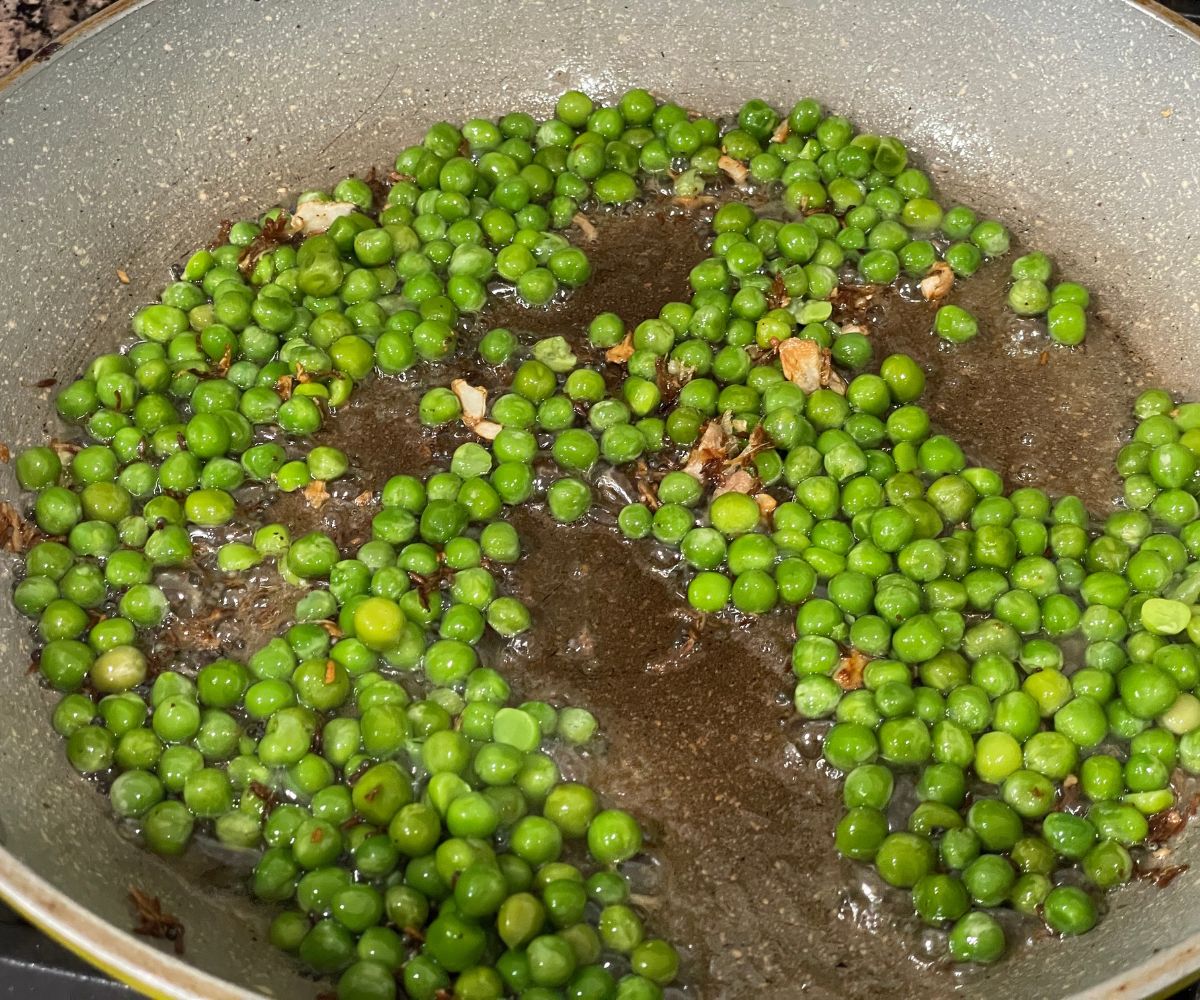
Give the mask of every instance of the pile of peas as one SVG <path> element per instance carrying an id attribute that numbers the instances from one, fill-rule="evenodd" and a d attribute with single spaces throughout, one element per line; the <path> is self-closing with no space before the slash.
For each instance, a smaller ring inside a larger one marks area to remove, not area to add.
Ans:
<path id="1" fill-rule="evenodd" d="M 1118 458 L 1129 508 L 1096 525 L 1076 498 L 1013 490 L 930 425 L 921 367 L 902 354 L 875 363 L 869 337 L 836 324 L 831 296 L 842 285 L 915 282 L 941 265 L 962 278 L 1010 249 L 1006 228 L 959 205 L 944 211 L 896 138 L 855 134 L 850 122 L 802 99 L 785 118 L 757 99 L 723 124 L 633 89 L 608 108 L 572 90 L 545 122 L 520 113 L 433 128 L 398 156 L 384 206 L 360 179 L 300 198 L 337 203 L 329 229 L 257 252 L 256 239 L 281 208 L 231 226 L 227 244 L 195 252 L 158 301 L 137 311 L 128 349 L 99 357 L 57 397 L 57 411 L 84 439 L 69 455 L 41 446 L 19 454 L 15 470 L 43 539 L 30 549 L 13 599 L 37 624 L 42 680 L 63 695 L 53 714 L 73 766 L 106 782 L 113 807 L 156 852 L 178 855 L 196 832 L 259 854 L 251 890 L 280 909 L 270 937 L 317 973 L 337 976 L 341 1000 L 549 998 L 656 1000 L 679 974 L 676 949 L 647 932 L 621 866 L 644 850 L 638 822 L 559 770 L 560 748 L 587 745 L 598 725 L 585 709 L 515 699 L 476 649 L 488 633 L 509 641 L 532 627 L 531 611 L 503 589 L 522 547 L 505 508 L 540 503 L 562 524 L 589 517 L 598 475 L 645 460 L 655 475 L 655 503 L 628 503 L 617 517 L 623 535 L 677 548 L 691 571 L 685 597 L 700 612 L 754 616 L 795 609 L 795 710 L 822 730 L 825 761 L 846 776 L 836 847 L 904 889 L 956 961 L 994 961 L 1005 948 L 996 908 L 1012 908 L 1069 935 L 1092 928 L 1103 892 L 1128 880 L 1150 816 L 1174 805 L 1171 769 L 1200 770 L 1200 627 L 1191 624 L 1200 589 L 1196 461 L 1200 416 L 1155 389 L 1137 399 L 1138 430 Z M 710 256 L 690 272 L 692 296 L 630 326 L 612 312 L 594 317 L 583 341 L 490 330 L 473 347 L 510 385 L 487 406 L 497 433 L 457 446 L 445 472 L 392 477 L 379 495 L 370 539 L 349 556 L 325 533 L 241 524 L 238 492 L 250 483 L 290 491 L 350 474 L 347 455 L 310 439 L 363 381 L 424 367 L 418 420 L 432 429 L 464 418 L 448 365 L 499 285 L 536 309 L 589 280 L 588 258 L 561 235 L 581 209 L 599 214 L 663 192 L 685 197 L 726 185 L 722 156 L 747 166 L 746 189 L 780 196 L 789 220 L 764 219 L 735 199 L 715 211 Z M 173 613 L 156 574 L 204 559 L 216 531 L 218 571 L 244 574 L 267 560 L 301 593 L 292 625 L 247 658 L 154 673 L 146 652 Z M 1066 348 L 1083 340 L 1089 295 L 1034 252 L 1013 261 L 1009 303 Z M 688 455 L 715 421 L 744 449 L 759 499 L 682 470 Z M 784 377 L 776 348 L 791 337 L 813 340 L 847 379 L 808 392 Z M 973 316 L 943 304 L 932 332 L 958 342 L 977 334 Z M 893 791 L 910 783 L 919 805 L 897 817 Z M 1078 805 L 1058 809 L 1066 779 L 1082 791 Z M 544 484 L 534 465 L 547 456 L 560 474 Z M 866 660 L 860 678 L 845 671 L 849 650 Z M 413 575 L 441 581 L 429 594 Z M 664 398 L 664 371 L 679 388 Z"/>

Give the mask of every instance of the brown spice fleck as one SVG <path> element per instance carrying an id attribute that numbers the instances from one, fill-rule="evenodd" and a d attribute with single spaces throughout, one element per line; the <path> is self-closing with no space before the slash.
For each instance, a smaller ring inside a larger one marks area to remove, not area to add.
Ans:
<path id="1" fill-rule="evenodd" d="M 1178 808 L 1173 806 L 1152 815 L 1148 820 L 1148 842 L 1155 844 L 1161 844 L 1179 834 L 1187 824 L 1187 817 Z"/>
<path id="2" fill-rule="evenodd" d="M 7 445 L 0 443 L 0 463 L 7 464 L 11 461 L 11 452 Z"/>
<path id="3" fill-rule="evenodd" d="M 656 383 L 659 390 L 661 405 L 666 409 L 673 408 L 685 383 L 690 376 L 690 369 L 677 373 L 672 373 L 669 369 L 667 360 L 659 356 L 655 361 Z"/>
<path id="4" fill-rule="evenodd" d="M 127 285 L 131 282 L 128 274 L 125 270 L 118 268 L 116 271 L 116 275 L 119 282 L 124 285 Z"/>
<path id="5" fill-rule="evenodd" d="M 221 358 L 219 360 L 215 369 L 218 376 L 223 377 L 227 374 L 232 364 L 232 345 L 228 344 L 225 348 Z"/>
<path id="6" fill-rule="evenodd" d="M 771 286 L 767 294 L 767 304 L 770 309 L 785 308 L 790 304 L 791 300 L 787 292 L 783 278 L 780 274 L 776 274 L 773 279 Z"/>
<path id="7" fill-rule="evenodd" d="M 1045 366 L 1049 363 L 1050 355 L 1048 350 L 1043 350 L 1038 357 L 1037 364 L 1040 366 Z"/>
<path id="8" fill-rule="evenodd" d="M 859 689 L 863 687 L 863 673 L 870 658 L 857 649 L 852 649 L 842 654 L 839 666 L 834 674 L 834 679 L 843 690 L 848 691 Z"/>
<path id="9" fill-rule="evenodd" d="M 144 936 L 168 940 L 172 942 L 175 954 L 180 955 L 184 954 L 184 926 L 178 918 L 163 908 L 158 897 L 153 897 L 135 887 L 130 887 L 128 894 L 129 899 L 135 910 L 135 915 L 138 922 L 133 928 L 134 933 Z"/>
<path id="10" fill-rule="evenodd" d="M 251 781 L 248 786 L 249 791 L 263 802 L 265 811 L 269 814 L 279 803 L 279 799 L 276 793 L 263 783 L 256 781 Z"/>
<path id="11" fill-rule="evenodd" d="M 640 499 L 652 510 L 657 510 L 661 504 L 653 487 L 649 480 L 650 476 L 646 463 L 639 460 L 634 469 L 634 481 Z"/>
<path id="12" fill-rule="evenodd" d="M 327 490 L 325 481 L 317 479 L 310 482 L 302 491 L 307 505 L 314 510 L 319 510 L 331 499 Z"/>
<path id="13" fill-rule="evenodd" d="M 0 549 L 14 553 L 24 553 L 37 538 L 38 531 L 35 525 L 23 518 L 9 502 L 0 501 Z"/>
<path id="14" fill-rule="evenodd" d="M 622 364 L 626 363 L 634 352 L 633 339 L 633 332 L 629 331 L 621 343 L 609 349 L 605 352 L 605 359 L 611 363 Z"/>
<path id="15" fill-rule="evenodd" d="M 750 172 L 748 167 L 740 161 L 727 155 L 722 155 L 717 162 L 718 168 L 723 172 L 736 184 L 743 184 L 748 177 Z"/>
<path id="16" fill-rule="evenodd" d="M 1081 799 L 1081 788 L 1077 775 L 1069 774 L 1064 778 L 1059 799 L 1055 807 L 1055 811 L 1067 811 L 1073 808 Z"/>
<path id="17" fill-rule="evenodd" d="M 876 284 L 850 285 L 840 284 L 829 298 L 834 310 L 833 319 L 840 324 L 846 321 L 860 321 L 864 319 L 867 311 L 884 286 Z"/>
<path id="18" fill-rule="evenodd" d="M 56 52 L 62 48 L 62 43 L 52 40 L 43 46 L 34 53 L 31 58 L 33 62 L 42 62 L 50 58 Z"/>
<path id="19" fill-rule="evenodd" d="M 919 288 L 924 299 L 928 301 L 939 301 L 947 296 L 953 287 L 954 279 L 954 273 L 951 267 L 946 262 L 938 260 L 934 263 L 919 283 Z"/>
<path id="20" fill-rule="evenodd" d="M 65 464 L 72 458 L 82 450 L 82 446 L 78 442 L 68 441 L 53 438 L 48 444 Z"/>
<path id="21" fill-rule="evenodd" d="M 278 247 L 290 242 L 294 234 L 290 227 L 290 216 L 280 210 L 278 215 L 266 221 L 257 235 L 241 252 L 238 257 L 238 267 L 243 275 L 249 275 L 261 258 Z"/>
<path id="22" fill-rule="evenodd" d="M 1149 868 L 1136 867 L 1134 875 L 1138 879 L 1149 882 L 1159 888 L 1166 888 L 1177 878 L 1188 870 L 1190 866 L 1186 864 L 1179 865 L 1167 865 Z"/>
<path id="23" fill-rule="evenodd" d="M 48 377 L 39 380 L 33 384 L 35 388 L 44 389 L 52 387 L 57 384 L 57 379 L 52 377 Z"/>
<path id="24" fill-rule="evenodd" d="M 335 682 L 337 675 L 336 671 L 337 665 L 333 659 L 327 659 L 324 677 L 324 683 L 328 685 Z"/>
<path id="25" fill-rule="evenodd" d="M 409 571 L 408 575 L 410 580 L 416 588 L 419 602 L 426 612 L 430 609 L 430 597 L 439 587 L 447 570 L 443 567 L 436 572 L 424 575 Z"/>
<path id="26" fill-rule="evenodd" d="M 232 225 L 232 221 L 228 219 L 221 219 L 219 225 L 218 230 L 214 238 L 208 245 L 209 249 L 214 249 L 228 243 L 228 240 Z"/>
<path id="27" fill-rule="evenodd" d="M 588 242 L 594 242 L 599 232 L 589 219 L 581 211 L 572 217 L 572 221 L 579 229 L 584 239 Z"/>
<path id="28" fill-rule="evenodd" d="M 693 447 L 682 470 L 700 479 L 715 480 L 728 460 L 736 441 L 720 421 L 710 420 L 706 426 L 699 440 Z"/>
<path id="29" fill-rule="evenodd" d="M 364 183 L 369 187 L 372 193 L 375 206 L 385 205 L 389 188 L 380 175 L 376 167 L 372 166 L 367 172 L 363 179 Z"/>

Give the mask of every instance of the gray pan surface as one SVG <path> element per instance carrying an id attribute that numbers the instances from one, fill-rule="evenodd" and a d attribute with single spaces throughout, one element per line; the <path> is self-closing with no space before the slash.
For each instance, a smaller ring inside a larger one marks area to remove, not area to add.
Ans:
<path id="1" fill-rule="evenodd" d="M 866 129 L 894 134 L 919 151 L 946 191 L 1004 219 L 1102 293 L 1104 307 L 1167 384 L 1197 394 L 1200 384 L 1193 343 L 1200 314 L 1200 46 L 1162 10 L 1123 0 L 928 0 L 603 3 L 521 0 L 505 4 L 427 0 L 202 0 L 123 2 L 69 37 L 62 49 L 16 72 L 0 96 L 0 439 L 13 449 L 44 438 L 53 423 L 46 397 L 29 383 L 46 374 L 70 377 L 87 357 L 124 337 L 129 313 L 168 280 L 165 266 L 211 235 L 217 223 L 390 159 L 430 121 L 550 107 L 558 91 L 576 86 L 602 98 L 636 84 L 708 112 L 730 111 L 750 95 L 787 107 L 800 95 L 815 96 Z M 0 614 L 0 894 L 111 969 L 161 996 L 239 996 L 236 986 L 277 996 L 307 996 L 316 991 L 262 941 L 262 916 L 232 891 L 205 886 L 206 863 L 165 864 L 119 835 L 102 798 L 72 773 L 48 721 L 49 698 L 26 673 L 31 648 L 24 626 L 4 599 Z M 975 991 L 1024 997 L 1152 995 L 1200 969 L 1200 864 L 1165 890 L 1131 888 L 1097 931 L 1069 944 L 1037 947 L 1021 962 L 1005 963 Z M 188 927 L 187 965 L 131 936 L 125 890 L 132 881 L 168 900 Z M 11 468 L 0 465 L 0 497 L 16 494 Z M 1195 833 L 1182 842 L 1179 861 L 1200 851 Z M 127 287 L 113 280 L 119 266 L 134 279 Z"/>

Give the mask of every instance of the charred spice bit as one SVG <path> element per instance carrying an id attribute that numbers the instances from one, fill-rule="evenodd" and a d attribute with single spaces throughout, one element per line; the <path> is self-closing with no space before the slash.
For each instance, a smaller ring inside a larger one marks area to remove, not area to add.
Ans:
<path id="1" fill-rule="evenodd" d="M 257 235 L 241 252 L 238 257 L 238 267 L 243 275 L 249 275 L 261 257 L 280 246 L 290 243 L 294 234 L 290 226 L 290 216 L 281 210 L 276 216 L 266 221 Z"/>
<path id="2" fill-rule="evenodd" d="M 429 574 L 419 574 L 412 571 L 408 572 L 409 579 L 416 589 L 419 602 L 425 611 L 429 611 L 430 607 L 429 600 L 432 594 L 439 588 L 450 572 L 444 566 L 435 573 Z"/>
<path id="3" fill-rule="evenodd" d="M 940 301 L 948 295 L 954 285 L 954 273 L 951 267 L 943 261 L 936 261 L 919 283 L 919 288 L 924 299 L 928 301 Z"/>
<path id="4" fill-rule="evenodd" d="M 216 366 L 216 375 L 223 378 L 228 372 L 232 364 L 232 346 L 227 344 L 223 353 Z"/>
<path id="5" fill-rule="evenodd" d="M 368 770 L 370 770 L 372 763 L 371 761 L 364 761 L 347 779 L 347 784 L 353 787 Z"/>
<path id="6" fill-rule="evenodd" d="M 1187 824 L 1187 818 L 1184 813 L 1177 808 L 1172 807 L 1153 814 L 1148 819 L 1148 842 L 1155 844 L 1161 844 L 1179 834 Z"/>
<path id="7" fill-rule="evenodd" d="M 833 308 L 833 320 L 838 323 L 860 321 L 865 320 L 867 310 L 884 290 L 885 286 L 874 284 L 852 285 L 841 284 L 837 287 L 829 298 Z"/>
<path id="8" fill-rule="evenodd" d="M 750 172 L 748 167 L 740 161 L 724 154 L 717 161 L 718 168 L 723 172 L 736 184 L 743 184 L 749 176 Z"/>
<path id="9" fill-rule="evenodd" d="M 662 405 L 668 408 L 674 407 L 684 384 L 686 380 L 677 375 L 672 374 L 668 369 L 667 360 L 658 356 L 655 360 L 656 382 L 660 395 Z"/>
<path id="10" fill-rule="evenodd" d="M 649 481 L 650 476 L 648 468 L 644 461 L 638 461 L 634 469 L 633 479 L 640 499 L 652 510 L 657 510 L 660 506 L 660 502 L 652 485 Z"/>
<path id="11" fill-rule="evenodd" d="M 310 482 L 302 491 L 303 495 L 308 506 L 314 510 L 319 510 L 331 499 L 327 490 L 325 481 L 317 479 Z"/>
<path id="12" fill-rule="evenodd" d="M 686 657 L 693 651 L 700 638 L 707 620 L 707 615 L 701 614 L 692 620 L 685 633 L 685 640 L 678 650 L 679 657 Z"/>
<path id="13" fill-rule="evenodd" d="M 775 509 L 778 505 L 778 501 L 768 493 L 756 493 L 754 498 L 759 507 L 760 512 L 760 516 L 770 528 L 773 524 L 773 517 Z"/>
<path id="14" fill-rule="evenodd" d="M 1069 774 L 1064 778 L 1059 799 L 1054 807 L 1055 811 L 1070 811 L 1081 801 L 1081 788 L 1077 775 Z"/>
<path id="15" fill-rule="evenodd" d="M 718 420 L 712 420 L 706 425 L 701 437 L 689 455 L 682 470 L 698 478 L 714 482 L 724 467 L 736 442 Z"/>
<path id="16" fill-rule="evenodd" d="M 41 389 L 45 389 L 50 388 L 57 384 L 57 379 L 53 377 L 48 377 L 39 380 L 33 384 L 33 387 Z"/>
<path id="17" fill-rule="evenodd" d="M 860 651 L 852 649 L 842 654 L 839 665 L 834 674 L 834 681 L 845 691 L 857 690 L 863 687 L 863 676 L 865 667 L 871 659 Z"/>
<path id="18" fill-rule="evenodd" d="M 133 932 L 143 936 L 168 940 L 172 942 L 175 954 L 180 955 L 184 954 L 184 925 L 177 917 L 163 909 L 159 897 L 153 897 L 132 886 L 127 894 L 134 909 L 138 923 L 133 927 Z"/>
<path id="19" fill-rule="evenodd" d="M 572 222 L 578 227 L 584 239 L 588 242 L 594 242 L 598 236 L 598 231 L 591 221 L 581 212 L 575 214 L 572 218 Z"/>
<path id="20" fill-rule="evenodd" d="M 251 781 L 247 787 L 252 794 L 262 801 L 265 810 L 268 814 L 280 803 L 280 799 L 274 791 L 262 783 L 257 781 Z"/>
<path id="21" fill-rule="evenodd" d="M 1139 865 L 1135 866 L 1134 877 L 1140 880 L 1148 882 L 1159 888 L 1164 888 L 1168 886 L 1178 877 L 1190 869 L 1188 863 L 1179 865 L 1168 865 L 1146 868 Z"/>
<path id="22" fill-rule="evenodd" d="M 232 221 L 228 219 L 220 219 L 218 230 L 214 238 L 208 245 L 209 249 L 214 249 L 228 243 L 230 233 L 232 226 Z"/>
<path id="23" fill-rule="evenodd" d="M 363 181 L 371 191 L 374 199 L 374 206 L 380 206 L 386 204 L 389 187 L 373 165 L 364 176 Z"/>
<path id="24" fill-rule="evenodd" d="M 55 41 L 50 41 L 45 45 L 34 53 L 31 60 L 38 63 L 48 59 L 62 47 L 62 43 Z"/>
<path id="25" fill-rule="evenodd" d="M 781 275 L 776 274 L 773 279 L 769 290 L 767 294 L 767 303 L 769 309 L 785 308 L 790 304 L 791 300 L 787 292 L 785 284 Z"/>
<path id="26" fill-rule="evenodd" d="M 0 549 L 13 553 L 23 553 L 31 546 L 38 536 L 38 530 L 34 524 L 25 520 L 11 504 L 0 500 Z"/>
<path id="27" fill-rule="evenodd" d="M 634 353 L 633 335 L 630 330 L 620 344 L 608 349 L 605 353 L 605 359 L 609 362 L 617 364 L 625 364 Z"/>
<path id="28" fill-rule="evenodd" d="M 726 469 L 733 469 L 747 465 L 759 453 L 772 447 L 773 443 L 761 424 L 757 424 L 751 433 L 744 448 L 737 454 L 726 462 Z"/>
<path id="29" fill-rule="evenodd" d="M 76 442 L 61 440 L 56 438 L 50 440 L 50 447 L 59 455 L 60 459 L 65 458 L 70 458 L 77 454 L 82 450 L 82 446 Z"/>

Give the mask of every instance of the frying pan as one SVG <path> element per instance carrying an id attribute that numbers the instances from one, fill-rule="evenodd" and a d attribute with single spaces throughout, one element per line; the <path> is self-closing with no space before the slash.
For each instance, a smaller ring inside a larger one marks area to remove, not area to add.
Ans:
<path id="1" fill-rule="evenodd" d="M 47 394 L 31 384 L 45 374 L 68 379 L 88 357 L 124 337 L 129 313 L 167 280 L 165 266 L 211 235 L 217 223 L 390 159 L 428 123 L 527 108 L 545 112 L 567 86 L 605 98 L 635 84 L 709 112 L 729 111 L 752 95 L 784 107 L 806 94 L 852 117 L 865 130 L 896 134 L 920 152 L 945 191 L 1005 220 L 1101 294 L 1101 305 L 1165 384 L 1196 394 L 1200 386 L 1192 345 L 1200 311 L 1200 132 L 1200 45 L 1185 24 L 1155 5 L 1123 0 L 879 0 L 869 3 L 770 0 L 639 4 L 522 0 L 501 4 L 438 0 L 204 0 L 123 0 L 8 77 L 0 100 L 0 439 L 14 451 L 53 432 Z M 0 608 L 0 895 L 51 934 L 148 994 L 164 997 L 310 996 L 317 990 L 264 942 L 263 915 L 232 888 L 213 885 L 211 858 L 169 864 L 147 854 L 117 831 L 103 799 L 71 771 L 48 721 L 50 699 L 26 673 L 31 650 L 25 627 L 4 599 Z M 968 991 L 1020 997 L 1157 995 L 1200 971 L 1200 863 L 1165 890 L 1139 885 L 1125 891 L 1097 930 L 1076 941 L 1046 943 L 1000 966 Z M 162 898 L 188 927 L 186 961 L 131 935 L 126 893 L 131 883 Z M 1184 836 L 1175 861 L 1200 861 L 1200 836 Z M 16 495 L 10 467 L 0 466 L 0 495 Z"/>

